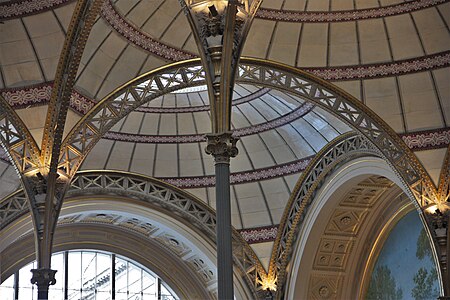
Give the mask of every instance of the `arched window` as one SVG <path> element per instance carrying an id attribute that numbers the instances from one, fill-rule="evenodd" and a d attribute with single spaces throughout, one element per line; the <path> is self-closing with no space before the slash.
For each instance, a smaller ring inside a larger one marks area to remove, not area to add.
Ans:
<path id="1" fill-rule="evenodd" d="M 52 269 L 59 270 L 56 274 L 57 283 L 49 288 L 49 299 L 58 300 L 62 299 L 79 300 L 105 300 L 109 299 L 122 300 L 151 300 L 155 299 L 168 300 L 178 300 L 179 298 L 166 283 L 161 280 L 156 274 L 123 257 L 110 253 L 91 251 L 67 251 L 54 254 L 52 258 Z M 37 287 L 31 284 L 31 269 L 36 268 L 36 262 L 32 262 L 22 268 L 3 282 L 0 286 L 1 299 L 6 300 L 20 299 L 27 300 L 37 300 Z"/>

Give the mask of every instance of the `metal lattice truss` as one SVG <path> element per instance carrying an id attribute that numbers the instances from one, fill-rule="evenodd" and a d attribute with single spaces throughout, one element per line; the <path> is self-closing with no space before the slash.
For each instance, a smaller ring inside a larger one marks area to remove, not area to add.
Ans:
<path id="1" fill-rule="evenodd" d="M 34 171 L 39 168 L 40 164 L 39 158 L 40 152 L 33 138 L 23 122 L 14 110 L 10 106 L 4 98 L 0 94 L 0 143 L 4 148 L 6 153 L 18 172 L 19 176 Z"/>
<path id="2" fill-rule="evenodd" d="M 360 134 L 348 133 L 338 137 L 326 145 L 315 157 L 302 174 L 293 191 L 287 205 L 282 218 L 274 245 L 269 268 L 269 278 L 277 279 L 277 299 L 281 299 L 284 289 L 287 277 L 286 270 L 292 256 L 293 247 L 298 237 L 299 229 L 303 221 L 314 198 L 315 192 L 320 188 L 327 176 L 340 166 L 350 160 L 363 156 L 373 156 L 384 157 L 377 148 L 366 138 Z"/>
<path id="3" fill-rule="evenodd" d="M 146 203 L 152 203 L 164 209 L 168 215 L 180 216 L 186 220 L 186 224 L 192 224 L 192 229 L 201 232 L 208 237 L 213 245 L 216 241 L 216 235 L 215 231 L 216 223 L 215 211 L 194 196 L 164 182 L 151 178 L 131 173 L 106 171 L 91 171 L 89 172 L 81 172 L 76 175 L 66 195 L 66 199 L 73 197 L 114 195 L 137 199 Z M 238 268 L 256 297 L 257 293 L 257 283 L 267 275 L 255 253 L 238 232 L 233 228 L 233 251 L 235 264 Z M 19 191 L 0 201 L 0 229 L 28 212 L 24 191 Z"/>

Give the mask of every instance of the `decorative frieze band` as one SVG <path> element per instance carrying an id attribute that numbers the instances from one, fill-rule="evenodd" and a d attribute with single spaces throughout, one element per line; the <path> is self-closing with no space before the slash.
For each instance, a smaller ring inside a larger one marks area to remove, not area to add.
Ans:
<path id="1" fill-rule="evenodd" d="M 248 171 L 239 172 L 231 174 L 230 181 L 233 184 L 237 184 L 269 179 L 284 176 L 301 172 L 304 170 L 312 158 L 313 156 L 284 164 L 266 168 Z M 432 130 L 405 134 L 401 135 L 404 142 L 414 151 L 420 151 L 441 148 L 447 148 L 450 144 L 450 128 L 444 128 L 442 129 Z M 215 183 L 215 178 L 212 176 L 199 176 L 197 177 L 160 178 L 163 180 L 181 188 L 191 188 L 212 187 Z M 10 162 L 4 151 L 3 148 L 0 148 L 0 159 L 6 162 Z"/>
<path id="2" fill-rule="evenodd" d="M 58 7 L 66 4 L 74 0 L 22 0 L 20 1 L 9 1 L 0 5 L 0 20 L 12 19 L 47 11 L 47 10 L 54 9 Z"/>
<path id="3" fill-rule="evenodd" d="M 276 21 L 289 22 L 333 22 L 352 21 L 392 16 L 416 11 L 448 2 L 450 0 L 415 0 L 404 3 L 401 3 L 383 7 L 364 9 L 337 11 L 299 11 L 281 10 L 260 8 L 257 12 L 256 18 Z M 44 12 L 50 9 L 53 9 L 71 2 L 74 0 L 23 0 L 21 1 L 10 1 L 0 5 L 0 20 L 16 18 L 38 13 Z"/>
<path id="4" fill-rule="evenodd" d="M 334 11 L 294 11 L 270 9 L 261 9 L 257 11 L 256 17 L 258 18 L 275 21 L 288 22 L 316 23 L 323 22 L 342 22 L 378 18 L 392 16 L 412 12 L 448 2 L 450 0 L 417 0 L 382 7 L 356 10 Z"/>
<path id="5" fill-rule="evenodd" d="M 27 87 L 7 89 L 0 90 L 0 94 L 4 97 L 13 108 L 18 109 L 34 106 L 44 105 L 48 103 L 51 95 L 52 82 L 49 82 Z M 200 106 L 178 107 L 139 107 L 135 111 L 147 113 L 188 113 L 204 111 L 209 111 L 209 105 L 204 105 Z M 74 90 L 71 97 L 70 106 L 71 108 L 80 114 L 85 115 L 97 102 L 89 98 Z M 240 98 L 233 100 L 233 105 L 236 105 L 248 102 L 267 94 L 272 89 L 266 88 L 261 88 L 255 92 Z"/>
<path id="6" fill-rule="evenodd" d="M 382 77 L 395 76 L 440 68 L 450 66 L 450 51 L 446 51 L 430 55 L 403 60 L 385 63 L 332 67 L 299 68 L 327 80 L 337 81 L 375 78 Z M 130 42 L 144 50 L 169 60 L 175 61 L 194 57 L 195 55 L 162 43 L 156 42 L 147 34 L 142 32 L 137 28 L 122 18 L 109 1 L 106 1 L 102 11 L 103 15 L 105 10 L 110 17 L 105 18 L 115 30 Z M 418 2 L 443 1 L 445 0 L 425 0 L 423 1 L 415 1 Z M 413 5 L 415 3 L 409 2 L 405 6 Z M 181 58 L 183 52 L 187 58 Z M 323 13 L 317 14 L 322 15 Z"/>
<path id="7" fill-rule="evenodd" d="M 450 128 L 444 128 L 440 129 L 432 130 L 402 134 L 401 136 L 403 140 L 411 150 L 416 151 L 428 150 L 448 147 L 450 144 Z"/>
<path id="8" fill-rule="evenodd" d="M 393 76 L 418 72 L 450 66 L 450 51 L 447 51 L 431 55 L 387 63 L 333 67 L 301 68 L 304 70 L 324 79 L 334 81 L 364 79 Z M 154 39 L 121 16 L 110 1 L 105 1 L 101 13 L 105 20 L 120 34 L 131 43 L 144 50 L 167 60 L 172 61 L 176 61 L 183 60 L 195 57 L 196 55 L 163 43 Z M 450 1 L 450 0 L 418 0 L 375 9 L 367 9 L 351 11 L 319 12 L 305 12 L 279 11 L 263 9 L 259 10 L 258 14 L 269 16 L 275 15 L 279 18 L 292 19 L 292 16 L 306 16 L 310 17 L 318 22 L 330 18 L 334 20 L 344 20 L 351 17 L 358 16 L 361 18 L 372 18 L 378 16 L 392 15 L 417 10 Z M 52 3 L 62 3 L 67 0 L 41 0 L 39 1 L 27 1 L 8 3 L 0 6 L 0 20 L 2 15 L 1 10 L 9 10 L 8 14 L 12 14 L 12 10 L 17 9 L 23 12 L 31 12 L 38 7 L 51 7 Z M 303 17 L 299 17 L 304 23 Z M 18 7 L 27 7 L 27 9 L 23 8 Z"/>
<path id="9" fill-rule="evenodd" d="M 0 90 L 1 95 L 5 98 L 12 107 L 16 109 L 25 108 L 32 106 L 44 105 L 48 103 L 50 99 L 51 95 L 51 91 L 53 86 L 52 82 L 45 83 L 33 86 L 21 88 L 6 89 Z M 95 105 L 95 101 L 92 100 L 76 91 L 73 91 L 70 100 L 70 107 L 79 113 L 84 115 Z"/>
<path id="10" fill-rule="evenodd" d="M 230 176 L 230 184 L 236 184 L 247 183 L 256 181 L 265 180 L 298 173 L 303 171 L 312 159 L 312 156 L 295 161 L 275 166 L 255 170 L 232 173 Z M 215 176 L 196 176 L 194 177 L 187 177 L 159 178 L 162 180 L 180 188 L 192 188 L 211 187 L 215 185 Z"/>
<path id="11" fill-rule="evenodd" d="M 275 240 L 278 230 L 278 225 L 273 225 L 275 226 L 269 226 L 253 228 L 238 230 L 238 231 L 242 236 L 247 243 L 252 244 L 266 242 L 270 242 Z"/>
<path id="12" fill-rule="evenodd" d="M 383 77 L 396 76 L 426 71 L 450 66 L 450 51 L 446 51 L 430 55 L 386 63 L 371 64 L 350 66 L 334 67 L 299 68 L 305 71 L 313 74 L 323 79 L 333 81 L 340 81 L 362 79 L 367 79 Z"/>
<path id="13" fill-rule="evenodd" d="M 129 22 L 119 14 L 110 1 L 106 0 L 102 6 L 101 15 L 115 30 L 130 42 L 143 49 L 166 60 L 173 61 L 178 61 L 190 59 L 196 57 L 195 54 L 167 45 L 154 39 L 149 35 L 138 28 Z"/>

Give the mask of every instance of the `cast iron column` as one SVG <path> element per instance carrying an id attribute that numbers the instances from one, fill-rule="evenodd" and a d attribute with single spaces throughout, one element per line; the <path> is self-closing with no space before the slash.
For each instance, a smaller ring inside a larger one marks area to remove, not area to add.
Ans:
<path id="1" fill-rule="evenodd" d="M 207 135 L 208 143 L 206 148 L 206 152 L 214 156 L 216 181 L 215 187 L 216 191 L 216 221 L 217 249 L 218 283 L 218 295 L 220 300 L 234 300 L 233 275 L 232 236 L 231 214 L 230 195 L 230 158 L 235 157 L 238 153 L 236 145 L 237 139 L 233 137 L 231 131 L 219 134 L 213 134 Z"/>

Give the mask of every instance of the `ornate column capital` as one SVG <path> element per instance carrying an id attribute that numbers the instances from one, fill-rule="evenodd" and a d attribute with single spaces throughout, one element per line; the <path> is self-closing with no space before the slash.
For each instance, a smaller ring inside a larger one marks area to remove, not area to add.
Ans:
<path id="1" fill-rule="evenodd" d="M 213 155 L 215 159 L 215 163 L 224 163 L 229 164 L 231 157 L 235 157 L 238 153 L 238 149 L 236 146 L 238 139 L 232 136 L 232 132 L 223 132 L 225 133 L 213 134 L 206 134 L 207 141 L 207 145 L 205 151 L 208 154 Z"/>
<path id="2" fill-rule="evenodd" d="M 32 269 L 31 271 L 33 275 L 31 281 L 32 284 L 36 284 L 37 285 L 39 290 L 48 290 L 49 285 L 53 285 L 56 283 L 55 274 L 58 270 L 47 269 L 44 268 L 40 269 Z"/>

